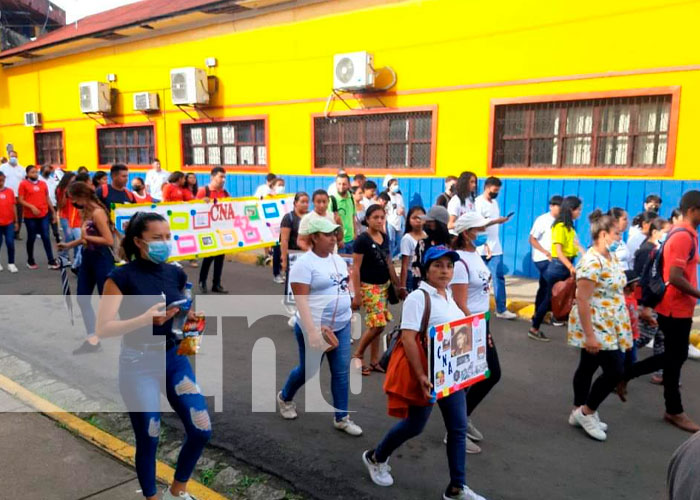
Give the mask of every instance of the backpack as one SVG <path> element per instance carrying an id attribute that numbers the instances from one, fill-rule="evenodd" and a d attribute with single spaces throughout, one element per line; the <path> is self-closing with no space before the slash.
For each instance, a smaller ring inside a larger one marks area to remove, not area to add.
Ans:
<path id="1" fill-rule="evenodd" d="M 210 196 L 211 192 L 209 187 L 208 185 L 204 187 L 205 191 L 205 196 L 206 198 L 210 198 Z M 223 191 L 224 195 L 224 197 L 230 197 L 229 193 L 224 189 Z"/>
<path id="2" fill-rule="evenodd" d="M 105 200 L 106 200 L 109 192 L 109 184 L 103 184 L 101 187 L 101 197 Z M 133 192 L 128 189 L 125 189 L 126 194 L 128 199 L 130 203 L 136 203 L 136 199 L 133 193 Z"/>
<path id="3" fill-rule="evenodd" d="M 666 239 L 657 250 L 652 250 L 650 257 L 644 266 L 640 279 L 640 285 L 642 292 L 642 297 L 641 302 L 644 306 L 655 308 L 662 300 L 668 285 L 663 278 L 663 251 L 673 235 L 680 232 L 690 232 L 683 228 L 676 228 L 669 233 Z M 694 245 L 687 260 L 691 260 L 695 255 L 695 245 Z"/>

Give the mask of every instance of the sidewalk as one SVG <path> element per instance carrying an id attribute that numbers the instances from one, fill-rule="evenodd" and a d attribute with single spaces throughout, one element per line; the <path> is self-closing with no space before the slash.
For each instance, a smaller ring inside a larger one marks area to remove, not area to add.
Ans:
<path id="1" fill-rule="evenodd" d="M 61 427 L 55 422 L 24 405 L 5 392 L 0 390 L 0 440 L 4 451 L 0 455 L 0 483 L 3 489 L 2 498 L 17 498 L 69 500 L 116 500 L 142 498 L 135 471 L 101 451 L 96 447 Z"/>

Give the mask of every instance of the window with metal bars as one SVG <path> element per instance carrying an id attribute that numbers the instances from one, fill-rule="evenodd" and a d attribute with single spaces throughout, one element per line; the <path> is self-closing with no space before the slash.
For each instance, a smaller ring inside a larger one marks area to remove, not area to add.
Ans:
<path id="1" fill-rule="evenodd" d="M 136 126 L 132 127 L 113 127 L 98 129 L 98 148 L 99 164 L 108 165 L 116 163 L 143 165 L 151 164 L 155 157 L 155 145 L 154 128 L 150 126 Z"/>
<path id="2" fill-rule="evenodd" d="M 318 117 L 314 119 L 315 155 L 315 168 L 326 168 L 409 169 L 425 169 L 431 167 L 433 140 L 432 111 L 418 111 L 331 117 Z"/>
<path id="3" fill-rule="evenodd" d="M 265 120 L 248 120 L 246 121 L 223 121 L 207 123 L 187 124 L 182 127 L 184 162 L 185 166 L 267 166 L 267 148 L 266 141 Z"/>
<path id="4" fill-rule="evenodd" d="M 495 111 L 493 162 L 495 168 L 597 167 L 610 168 L 658 168 L 666 166 L 669 135 L 669 127 L 672 99 L 672 95 L 652 95 L 648 96 L 595 99 L 527 104 L 497 105 Z"/>
<path id="5" fill-rule="evenodd" d="M 34 138 L 35 142 L 36 161 L 38 165 L 65 165 L 64 152 L 63 131 L 46 131 L 44 132 L 35 132 Z"/>

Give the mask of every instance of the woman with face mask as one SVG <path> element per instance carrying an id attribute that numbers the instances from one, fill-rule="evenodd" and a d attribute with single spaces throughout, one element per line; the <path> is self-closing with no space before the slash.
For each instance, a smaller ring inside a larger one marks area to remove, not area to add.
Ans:
<path id="1" fill-rule="evenodd" d="M 183 423 L 186 435 L 179 455 L 172 485 L 163 491 L 162 500 L 193 500 L 187 492 L 187 483 L 203 450 L 211 435 L 211 423 L 205 399 L 200 390 L 188 358 L 177 353 L 179 341 L 172 331 L 173 318 L 180 310 L 173 304 L 183 299 L 188 277 L 180 267 L 166 263 L 170 255 L 171 235 L 169 225 L 163 217 L 155 213 L 138 212 L 132 217 L 126 228 L 121 250 L 126 264 L 113 270 L 105 284 L 104 296 L 100 303 L 97 333 L 101 338 L 122 336 L 119 363 L 119 388 L 129 413 L 136 440 L 135 466 L 143 495 L 150 500 L 158 499 L 156 480 L 156 458 L 160 429 L 160 398 L 162 392 Z M 187 319 L 194 319 L 201 314 L 191 308 Z"/>
<path id="2" fill-rule="evenodd" d="M 34 270 L 38 269 L 34 256 L 34 244 L 37 236 L 40 236 L 48 261 L 49 269 L 59 269 L 58 261 L 54 257 L 49 232 L 50 225 L 57 222 L 55 210 L 50 197 L 47 183 L 39 181 L 38 169 L 30 164 L 26 169 L 26 179 L 19 182 L 18 195 L 18 200 L 23 209 L 23 215 L 28 234 L 26 243 L 27 255 L 27 268 Z"/>
<path id="3" fill-rule="evenodd" d="M 454 231 L 457 235 L 453 243 L 453 248 L 457 253 L 460 259 L 455 263 L 454 276 L 450 285 L 454 300 L 465 316 L 487 312 L 490 307 L 490 289 L 491 273 L 476 249 L 481 245 L 486 238 L 484 231 L 489 221 L 475 212 L 468 212 L 458 218 L 455 224 Z M 466 391 L 467 412 L 469 418 L 474 410 L 500 379 L 501 373 L 499 359 L 487 320 L 487 335 L 486 356 L 490 373 L 490 377 L 476 384 Z M 472 454 L 481 453 L 481 448 L 475 443 L 482 440 L 483 436 L 468 418 L 466 452 Z"/>
<path id="4" fill-rule="evenodd" d="M 606 438 L 607 424 L 602 423 L 596 410 L 622 379 L 624 370 L 622 353 L 632 347 L 632 331 L 623 292 L 627 280 L 612 249 L 621 238 L 618 223 L 611 217 L 596 209 L 589 217 L 591 236 L 593 243 L 576 266 L 577 289 L 576 298 L 569 318 L 568 329 L 568 345 L 580 349 L 580 362 L 573 379 L 574 393 L 574 407 L 569 417 L 570 425 L 583 428 L 590 437 L 603 442 Z M 599 367 L 603 373 L 591 384 L 593 376 Z"/>
<path id="5" fill-rule="evenodd" d="M 386 194 L 390 197 L 386 207 L 387 211 L 387 235 L 389 239 L 390 254 L 393 259 L 398 256 L 400 252 L 400 243 L 405 224 L 405 204 L 399 186 L 398 180 L 390 174 L 385 177 L 384 182 L 386 189 Z"/>
<path id="6" fill-rule="evenodd" d="M 94 289 L 97 288 L 98 294 L 102 296 L 104 283 L 114 266 L 114 258 L 111 248 L 114 243 L 113 228 L 105 206 L 100 202 L 95 193 L 88 185 L 82 182 L 74 182 L 68 186 L 67 194 L 75 208 L 81 211 L 81 236 L 67 243 L 59 243 L 58 248 L 63 251 L 82 245 L 81 262 L 78 273 L 77 301 L 81 310 L 87 334 L 87 338 L 80 347 L 73 351 L 74 355 L 93 353 L 101 350 L 99 339 L 96 335 L 95 313 L 92 308 L 91 300 Z"/>
<path id="7" fill-rule="evenodd" d="M 631 270 L 634 265 L 634 255 L 630 250 L 625 242 L 621 238 L 611 251 L 614 252 L 623 270 Z M 628 213 L 623 208 L 613 207 L 608 211 L 607 215 L 613 218 L 618 226 L 618 229 L 621 235 L 628 230 L 629 220 Z"/>

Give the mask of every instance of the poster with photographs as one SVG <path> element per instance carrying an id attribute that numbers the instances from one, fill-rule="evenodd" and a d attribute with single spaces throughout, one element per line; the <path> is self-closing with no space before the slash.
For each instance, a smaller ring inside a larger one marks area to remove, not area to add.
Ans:
<path id="1" fill-rule="evenodd" d="M 487 313 L 475 315 L 431 328 L 429 336 L 429 372 L 434 389 L 436 399 L 440 399 L 489 377 L 488 364 L 486 358 L 486 327 Z"/>
<path id="2" fill-rule="evenodd" d="M 289 280 L 289 275 L 296 261 L 305 252 L 289 252 L 289 259 L 287 273 L 285 277 L 284 298 L 284 303 L 287 305 L 295 305 L 295 301 Z M 348 269 L 349 283 L 350 293 L 353 297 L 354 295 L 352 280 L 353 259 L 352 255 L 339 255 L 346 262 Z"/>

